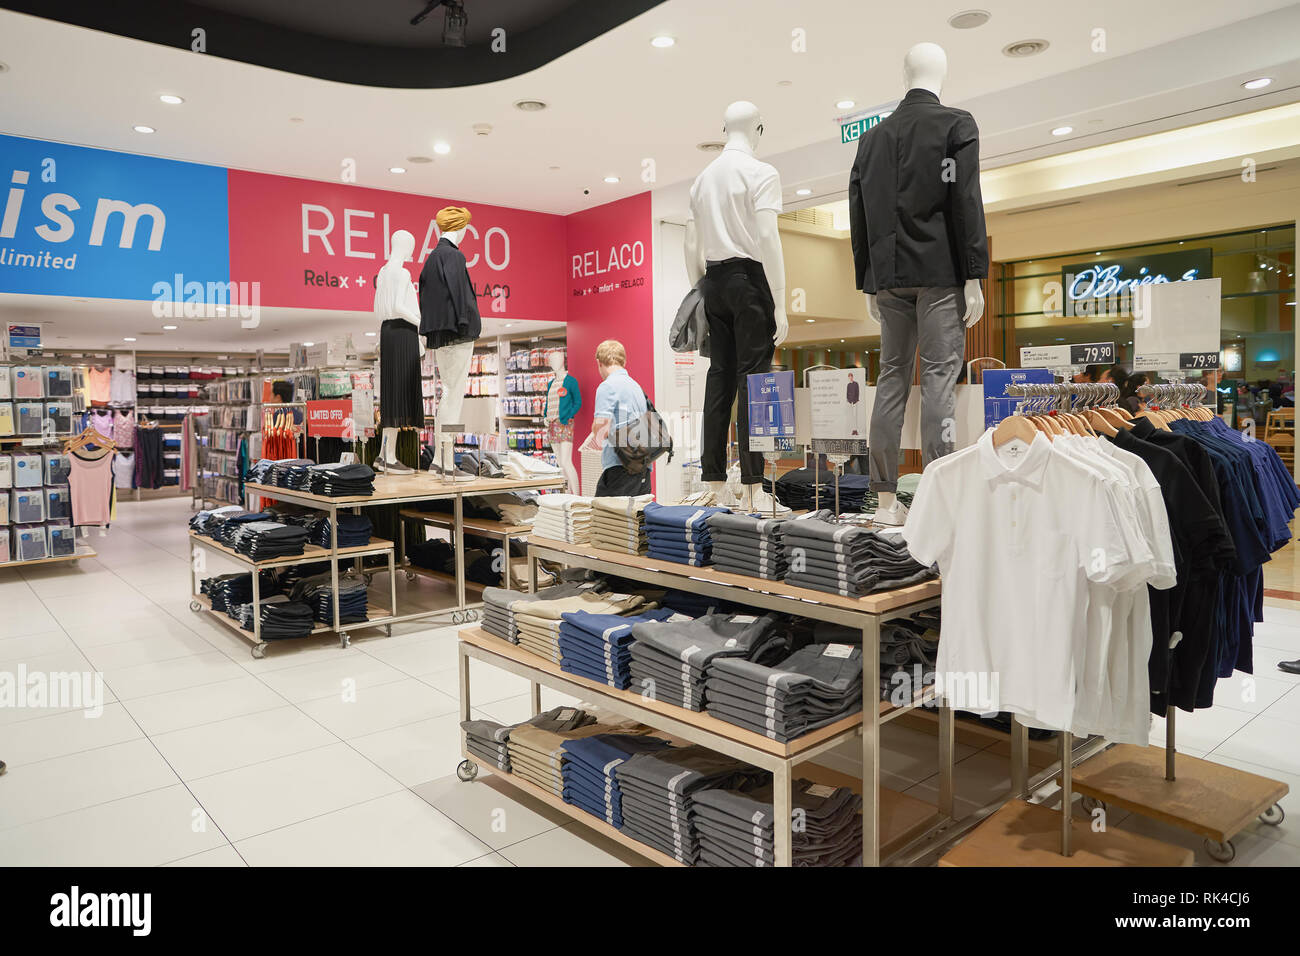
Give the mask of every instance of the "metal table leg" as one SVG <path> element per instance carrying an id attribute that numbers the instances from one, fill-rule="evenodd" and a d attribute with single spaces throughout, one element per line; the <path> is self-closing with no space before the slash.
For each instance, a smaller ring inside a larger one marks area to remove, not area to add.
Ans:
<path id="1" fill-rule="evenodd" d="M 330 558 L 333 614 L 332 621 L 332 627 L 340 635 L 340 646 L 346 648 L 349 642 L 346 635 L 341 628 L 339 604 L 339 582 L 337 532 L 337 506 L 331 503 L 328 509 L 330 524 Z"/>
<path id="2" fill-rule="evenodd" d="M 388 553 L 388 565 L 390 588 L 390 599 L 389 616 L 396 617 L 397 613 L 395 562 L 395 557 L 394 553 L 391 549 Z M 387 633 L 390 637 L 392 633 L 391 622 L 387 627 Z"/>
<path id="3" fill-rule="evenodd" d="M 1028 757 L 1028 738 L 1027 727 L 1013 715 L 1011 719 L 1011 799 L 1027 799 L 1029 774 Z"/>
<path id="4" fill-rule="evenodd" d="M 454 520 L 453 543 L 455 550 L 455 568 L 457 603 L 458 610 L 464 611 L 466 607 L 466 586 L 464 552 L 463 517 L 463 495 L 458 494 L 454 499 Z"/>
<path id="5" fill-rule="evenodd" d="M 954 783 L 955 722 L 952 707 L 939 706 L 939 786 L 938 809 L 941 814 L 949 819 L 953 818 L 955 800 Z"/>
<path id="6" fill-rule="evenodd" d="M 879 744 L 880 720 L 879 655 L 880 617 L 873 615 L 868 617 L 863 627 L 862 679 L 863 683 L 863 719 L 862 730 L 863 764 L 862 801 L 863 850 L 862 862 L 864 867 L 877 867 L 880 861 L 879 828 L 879 801 L 880 779 Z"/>
<path id="7" fill-rule="evenodd" d="M 252 650 L 252 656 L 259 659 L 263 656 L 265 647 L 260 635 L 261 628 L 260 621 L 260 572 L 255 563 L 251 570 L 253 628 L 254 646 Z"/>

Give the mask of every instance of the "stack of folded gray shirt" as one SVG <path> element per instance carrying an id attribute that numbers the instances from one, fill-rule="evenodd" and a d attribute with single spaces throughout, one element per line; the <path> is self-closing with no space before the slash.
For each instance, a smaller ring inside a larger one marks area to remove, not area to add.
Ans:
<path id="1" fill-rule="evenodd" d="M 482 623 L 483 629 L 512 643 L 518 643 L 518 629 L 514 614 L 513 607 L 516 603 L 539 601 L 571 596 L 586 591 L 600 591 L 604 587 L 600 582 L 588 581 L 566 581 L 559 584 L 531 593 L 495 587 L 485 588 L 483 594 L 484 601 Z"/>
<path id="2" fill-rule="evenodd" d="M 789 568 L 785 578 L 786 583 L 856 598 L 875 591 L 900 588 L 933 578 L 937 573 L 913 560 L 900 536 L 882 534 L 853 525 L 834 524 L 818 518 L 785 522 L 784 549 Z"/>
<path id="3" fill-rule="evenodd" d="M 773 786 L 766 784 L 749 790 L 707 789 L 693 795 L 691 822 L 697 834 L 699 847 L 699 865 L 725 867 L 741 866 L 768 867 L 775 865 L 774 840 Z M 859 812 L 862 800 L 847 787 L 836 788 L 800 779 L 793 782 L 793 811 L 799 815 L 801 825 L 792 834 L 793 866 L 847 866 L 861 862 L 862 830 Z"/>
<path id="4" fill-rule="evenodd" d="M 718 513 L 709 516 L 708 523 L 713 539 L 713 563 L 717 570 L 781 581 L 786 569 L 786 562 L 783 549 L 783 528 L 788 522 L 784 519 L 761 518 L 746 514 Z"/>
<path id="5" fill-rule="evenodd" d="M 709 663 L 706 685 L 707 709 L 710 715 L 756 732 L 782 743 L 862 709 L 862 647 L 848 644 L 811 644 L 791 654 L 774 667 L 735 658 L 717 658 Z"/>
<path id="6" fill-rule="evenodd" d="M 744 790 L 771 779 L 768 773 L 699 745 L 633 755 L 613 769 L 621 796 L 622 831 L 683 863 L 694 865 L 699 857 L 699 843 L 691 821 L 693 797 L 701 790 L 715 787 Z"/>
<path id="7" fill-rule="evenodd" d="M 470 754 L 490 767 L 507 772 L 511 771 L 508 746 L 511 731 L 520 726 L 527 725 L 554 731 L 567 731 L 595 724 L 597 717 L 574 707 L 557 707 L 518 724 L 504 725 L 493 721 L 477 719 L 462 721 L 460 725 L 466 736 L 466 745 Z"/>
<path id="8" fill-rule="evenodd" d="M 927 622 L 918 622 L 915 618 L 907 622 L 895 622 L 882 627 L 880 638 L 880 700 L 892 700 L 899 706 L 913 699 L 923 688 L 934 683 L 938 644 L 938 632 L 927 627 Z"/>
<path id="9" fill-rule="evenodd" d="M 695 711 L 704 710 L 706 669 L 710 662 L 721 657 L 771 661 L 785 656 L 789 648 L 789 634 L 778 626 L 778 617 L 770 613 L 762 616 L 714 613 L 688 621 L 644 622 L 633 625 L 629 668 L 632 690 L 654 700 L 670 703 Z"/>

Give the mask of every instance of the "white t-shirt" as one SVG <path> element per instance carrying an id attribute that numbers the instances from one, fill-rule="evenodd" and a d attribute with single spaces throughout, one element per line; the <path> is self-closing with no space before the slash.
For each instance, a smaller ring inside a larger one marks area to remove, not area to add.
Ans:
<path id="1" fill-rule="evenodd" d="M 734 258 L 745 258 L 761 263 L 757 223 L 759 210 L 772 210 L 779 214 L 783 208 L 779 175 L 774 167 L 757 159 L 749 149 L 740 145 L 729 145 L 698 176 L 691 188 L 689 219 L 695 221 L 699 247 L 705 261 L 714 262 Z"/>
<path id="2" fill-rule="evenodd" d="M 396 318 L 405 319 L 418 327 L 421 321 L 421 317 L 418 295 L 409 273 L 404 266 L 386 263 L 380 270 L 375 279 L 373 313 L 380 322 Z"/>

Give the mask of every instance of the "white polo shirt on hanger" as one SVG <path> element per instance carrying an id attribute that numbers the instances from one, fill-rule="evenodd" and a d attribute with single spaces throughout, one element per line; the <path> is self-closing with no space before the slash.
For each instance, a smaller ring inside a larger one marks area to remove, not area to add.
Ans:
<path id="1" fill-rule="evenodd" d="M 697 177 L 690 191 L 689 219 L 695 222 L 699 248 L 707 263 L 742 257 L 761 263 L 761 253 L 758 242 L 757 213 L 762 210 L 772 210 L 779 214 L 783 208 L 779 175 L 774 167 L 757 159 L 748 147 L 740 144 L 730 144 Z"/>

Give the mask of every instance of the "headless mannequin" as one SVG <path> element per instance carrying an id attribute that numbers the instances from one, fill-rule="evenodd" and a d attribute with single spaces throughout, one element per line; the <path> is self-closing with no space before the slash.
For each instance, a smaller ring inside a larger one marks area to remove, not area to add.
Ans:
<path id="1" fill-rule="evenodd" d="M 407 231 L 398 229 L 391 237 L 390 257 L 375 279 L 375 315 L 380 322 L 393 318 L 402 318 L 419 327 L 420 313 L 415 287 L 403 263 L 411 259 L 414 251 L 414 236 Z M 414 471 L 398 461 L 395 449 L 400 428 L 384 427 L 377 463 L 382 465 L 386 473 L 408 474 Z M 425 350 L 422 340 L 419 346 L 421 358 Z"/>
<path id="2" fill-rule="evenodd" d="M 580 494 L 580 482 L 578 473 L 573 461 L 572 453 L 573 449 L 572 442 L 558 442 L 554 449 L 560 466 L 565 476 L 567 485 L 566 492 L 573 494 Z M 551 388 L 557 383 L 562 383 L 566 374 L 564 355 L 557 351 L 551 354 L 549 362 L 551 368 L 555 374 Z M 547 419 L 547 424 L 556 419 L 557 415 L 553 414 Z M 558 408 L 558 402 L 553 404 L 548 401 L 548 408 Z"/>
<path id="3" fill-rule="evenodd" d="M 756 236 L 763 272 L 773 299 L 775 321 L 774 346 L 784 341 L 788 333 L 788 322 L 785 304 L 786 277 L 778 225 L 778 211 L 773 209 L 761 209 L 756 212 Z M 728 147 L 742 147 L 752 154 L 756 151 L 761 135 L 762 120 L 758 108 L 750 102 L 738 101 L 729 105 L 725 111 L 723 128 Z M 772 498 L 757 484 L 744 484 L 742 498 L 736 502 L 728 492 L 726 481 L 711 480 L 706 482 L 718 504 L 737 504 L 748 510 L 771 512 L 773 505 Z M 706 255 L 700 244 L 694 216 L 687 221 L 684 250 L 687 273 L 693 285 L 698 285 L 707 268 Z"/>
<path id="4" fill-rule="evenodd" d="M 456 474 L 454 450 L 455 434 L 443 434 L 440 427 L 445 423 L 452 424 L 458 421 L 462 411 L 469 366 L 468 359 L 472 353 L 474 343 L 462 343 L 435 349 L 435 360 L 443 381 L 442 395 L 438 402 L 436 418 L 438 449 L 434 470 L 441 470 L 442 476 L 449 480 L 472 480 L 474 476 Z M 467 227 L 458 230 L 442 232 L 441 237 L 458 248 L 467 231 Z M 465 361 L 451 361 L 458 357 Z"/>
<path id="5" fill-rule="evenodd" d="M 904 86 L 908 91 L 919 89 L 928 91 L 939 98 L 947 75 L 948 67 L 945 51 L 937 44 L 925 42 L 914 45 L 904 57 Z M 982 317 L 985 307 L 981 281 L 976 278 L 964 281 L 963 292 L 965 302 L 964 323 L 967 328 L 973 327 Z M 878 491 L 878 510 L 897 514 L 899 510 L 895 491 Z M 868 313 L 879 323 L 881 318 L 877 297 L 869 292 L 866 296 Z"/>

